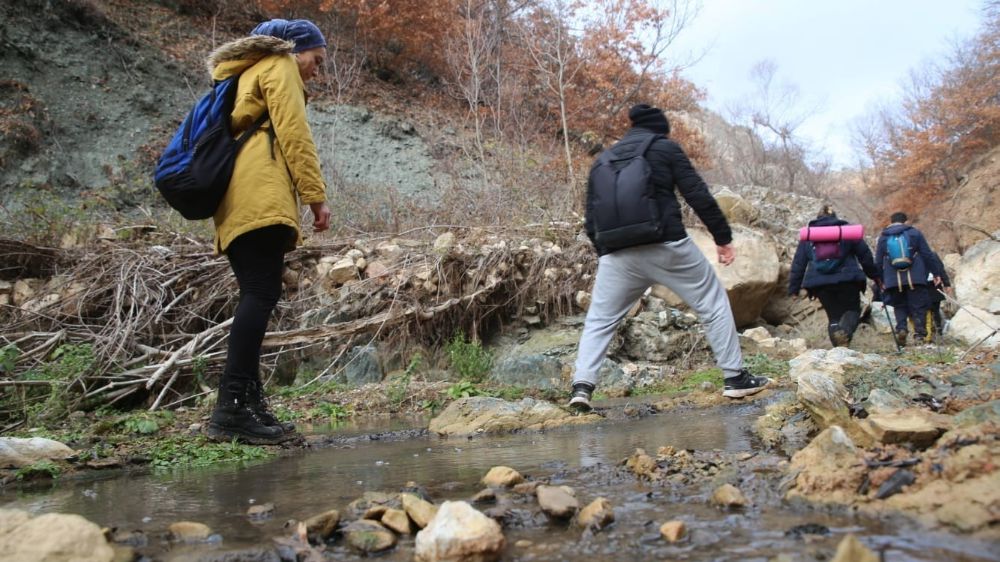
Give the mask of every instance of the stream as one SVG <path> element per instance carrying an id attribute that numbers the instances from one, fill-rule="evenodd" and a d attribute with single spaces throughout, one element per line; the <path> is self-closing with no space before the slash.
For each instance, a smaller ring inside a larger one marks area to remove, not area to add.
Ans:
<path id="1" fill-rule="evenodd" d="M 37 514 L 52 512 L 77 513 L 102 526 L 145 531 L 150 545 L 137 550 L 157 561 L 265 559 L 273 537 L 289 535 L 282 525 L 289 519 L 302 519 L 330 509 L 342 510 L 366 491 L 395 492 L 411 481 L 426 489 L 434 502 L 469 498 L 483 487 L 477 482 L 492 466 L 507 465 L 528 476 L 574 487 L 582 505 L 603 496 L 615 507 L 616 523 L 595 535 L 573 526 L 547 522 L 532 500 L 517 503 L 521 523 L 505 528 L 508 546 L 503 560 L 563 560 L 613 561 L 627 558 L 720 561 L 768 561 L 783 554 L 782 561 L 829 560 L 843 536 L 851 531 L 873 549 L 882 551 L 885 562 L 934 561 L 974 562 L 1000 559 L 1000 545 L 940 532 L 929 532 L 901 518 L 875 520 L 839 510 L 827 511 L 787 505 L 773 486 L 763 486 L 767 475 L 751 476 L 757 483 L 740 484 L 755 504 L 741 511 L 723 511 L 708 505 L 705 487 L 645 484 L 615 466 L 639 447 L 654 455 L 660 446 L 733 455 L 755 451 L 748 428 L 761 412 L 759 403 L 721 408 L 677 411 L 640 418 L 569 427 L 547 432 L 443 439 L 413 429 L 426 427 L 426 420 L 378 420 L 335 428 L 310 428 L 335 439 L 332 446 L 295 452 L 256 464 L 134 473 L 99 473 L 89 478 L 57 482 L 47 490 L 0 491 L 3 507 L 24 509 Z M 181 519 L 205 523 L 222 538 L 214 544 L 172 547 L 163 538 L 168 525 Z M 688 539 L 672 546 L 658 536 L 660 523 L 680 519 L 688 526 Z M 245 513 L 252 504 L 269 502 L 276 506 L 274 518 L 251 523 Z M 378 557 L 385 560 L 412 560 L 413 537 L 405 537 L 394 550 Z M 362 560 L 339 540 L 326 548 L 329 560 Z M 828 534 L 802 534 L 789 531 L 808 522 L 829 530 Z M 212 558 L 239 549 L 260 554 L 260 558 Z"/>

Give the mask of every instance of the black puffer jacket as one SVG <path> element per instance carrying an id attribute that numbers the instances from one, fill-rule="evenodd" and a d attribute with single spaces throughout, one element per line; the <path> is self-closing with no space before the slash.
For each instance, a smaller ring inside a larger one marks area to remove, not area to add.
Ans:
<path id="1" fill-rule="evenodd" d="M 726 245 L 732 241 L 732 233 L 725 217 L 708 188 L 680 146 L 672 139 L 662 138 L 652 143 L 645 156 L 652 170 L 652 178 L 663 219 L 663 227 L 659 241 L 663 242 L 681 240 L 687 236 L 682 222 L 680 204 L 675 193 L 675 187 L 711 233 L 717 245 Z M 627 158 L 633 154 L 651 132 L 643 128 L 631 128 L 621 140 L 610 148 L 617 158 Z M 599 246 L 596 241 L 593 219 L 593 187 L 588 184 L 585 228 L 599 255 L 608 254 L 608 250 Z"/>
<path id="2" fill-rule="evenodd" d="M 822 273 L 812 266 L 812 243 L 807 241 L 799 241 L 790 269 L 788 295 L 797 295 L 802 288 L 813 289 L 823 286 L 845 283 L 857 283 L 862 291 L 865 286 L 865 278 L 879 279 L 879 272 L 875 265 L 871 251 L 864 240 L 844 242 L 843 248 L 847 251 L 843 263 L 836 271 L 829 273 Z M 847 225 L 849 222 L 830 216 L 825 216 L 808 222 L 809 227 Z"/>

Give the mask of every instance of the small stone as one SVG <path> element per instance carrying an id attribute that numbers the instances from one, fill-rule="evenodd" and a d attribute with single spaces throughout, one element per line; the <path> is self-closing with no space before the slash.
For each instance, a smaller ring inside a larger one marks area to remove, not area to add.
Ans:
<path id="1" fill-rule="evenodd" d="M 534 545 L 533 541 L 528 540 L 524 539 L 522 539 L 515 542 L 514 546 L 520 548 L 526 548 L 530 547 Z"/>
<path id="2" fill-rule="evenodd" d="M 489 470 L 487 474 L 482 478 L 481 483 L 486 486 L 498 488 L 508 488 L 524 481 L 523 476 L 518 472 L 510 467 L 502 466 L 495 466 Z"/>
<path id="3" fill-rule="evenodd" d="M 598 498 L 583 508 L 578 515 L 577 520 L 578 525 L 586 528 L 597 529 L 602 529 L 614 522 L 615 518 L 613 509 L 609 501 L 604 498 Z"/>
<path id="4" fill-rule="evenodd" d="M 247 516 L 252 520 L 262 520 L 271 518 L 274 515 L 275 505 L 269 502 L 262 504 L 251 506 L 247 511 Z"/>
<path id="5" fill-rule="evenodd" d="M 575 491 L 571 488 L 567 486 L 552 486 L 540 485 L 535 492 L 541 509 L 549 516 L 558 519 L 568 519 L 574 515 L 579 509 L 579 502 L 575 496 Z"/>
<path id="6" fill-rule="evenodd" d="M 479 492 L 472 498 L 471 502 L 474 504 L 486 504 L 495 503 L 497 499 L 496 493 L 491 489 L 484 489 Z"/>
<path id="7" fill-rule="evenodd" d="M 417 527 L 424 528 L 433 519 L 437 512 L 437 507 L 413 494 L 403 493 L 400 497 L 404 510 L 412 520 Z"/>
<path id="8" fill-rule="evenodd" d="M 741 491 L 736 487 L 730 484 L 724 484 L 715 490 L 711 499 L 712 504 L 723 507 L 743 507 L 747 505 L 748 501 Z"/>
<path id="9" fill-rule="evenodd" d="M 405 511 L 392 508 L 388 508 L 382 516 L 381 521 L 384 526 L 401 535 L 409 535 L 413 533 L 413 529 L 409 518 Z"/>
<path id="10" fill-rule="evenodd" d="M 831 562 L 879 562 L 880 557 L 866 547 L 852 534 L 848 534 L 841 541 Z"/>
<path id="11" fill-rule="evenodd" d="M 377 522 L 369 520 L 358 520 L 350 523 L 343 531 L 344 536 L 348 544 L 355 549 L 365 554 L 385 551 L 395 546 L 397 540 L 394 534 Z"/>
<path id="12" fill-rule="evenodd" d="M 669 521 L 661 525 L 659 530 L 662 537 L 671 543 L 675 543 L 681 540 L 686 534 L 686 526 L 683 521 L 675 520 L 673 521 Z"/>
<path id="13" fill-rule="evenodd" d="M 330 510 L 311 517 L 304 521 L 308 534 L 317 536 L 322 540 L 328 539 L 336 529 L 340 519 L 339 511 L 335 510 Z"/>
<path id="14" fill-rule="evenodd" d="M 171 539 L 178 542 L 191 543 L 205 542 L 211 534 L 211 529 L 205 524 L 194 522 L 183 521 L 172 523 L 168 528 Z"/>

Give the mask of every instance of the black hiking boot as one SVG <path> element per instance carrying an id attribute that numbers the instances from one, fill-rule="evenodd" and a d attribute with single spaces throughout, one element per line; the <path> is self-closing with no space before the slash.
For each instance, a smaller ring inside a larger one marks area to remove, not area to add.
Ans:
<path id="1" fill-rule="evenodd" d="M 847 347 L 850 342 L 850 336 L 846 330 L 837 323 L 833 323 L 828 325 L 828 332 L 829 338 L 833 347 Z"/>
<path id="2" fill-rule="evenodd" d="M 270 410 L 269 403 L 264 392 L 263 384 L 259 381 L 254 381 L 250 383 L 247 397 L 249 406 L 266 425 L 279 427 L 286 434 L 294 433 L 296 428 L 294 422 L 282 422 L 276 418 Z"/>
<path id="3" fill-rule="evenodd" d="M 725 383 L 723 395 L 729 398 L 742 398 L 759 392 L 770 383 L 770 379 L 766 377 L 751 375 L 747 369 L 741 369 L 739 376 L 724 378 Z"/>
<path id="4" fill-rule="evenodd" d="M 583 413 L 589 412 L 592 409 L 590 401 L 594 388 L 590 383 L 582 382 L 573 383 L 573 388 L 569 404 L 570 409 Z"/>
<path id="5" fill-rule="evenodd" d="M 900 347 L 905 347 L 907 343 L 907 338 L 908 334 L 906 330 L 898 330 L 894 332 L 894 337 L 896 345 Z"/>
<path id="6" fill-rule="evenodd" d="M 277 444 L 292 438 L 278 426 L 267 424 L 250 405 L 249 398 L 251 381 L 232 380 L 221 383 L 216 404 L 206 431 L 209 438 L 216 441 L 230 441 L 235 440 L 245 443 L 257 445 Z"/>

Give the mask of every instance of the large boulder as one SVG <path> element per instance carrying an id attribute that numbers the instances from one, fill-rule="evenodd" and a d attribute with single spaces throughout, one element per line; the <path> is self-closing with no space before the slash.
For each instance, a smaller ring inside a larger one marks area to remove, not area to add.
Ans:
<path id="1" fill-rule="evenodd" d="M 25 512 L 17 510 L 0 510 L 0 560 L 7 560 L 23 562 L 111 562 L 114 558 L 114 551 L 105 538 L 99 526 L 78 515 L 51 513 L 32 518 Z"/>
<path id="2" fill-rule="evenodd" d="M 956 276 L 954 283 L 956 299 L 964 306 L 972 306 L 993 314 L 1000 314 L 1000 242 L 992 239 L 987 239 L 978 243 L 965 252 L 957 269 Z"/>
<path id="3" fill-rule="evenodd" d="M 883 357 L 873 354 L 866 354 L 844 347 L 838 347 L 830 349 L 816 349 L 810 350 L 789 361 L 789 375 L 792 381 L 797 381 L 803 374 L 811 372 L 823 372 L 838 382 L 843 383 L 846 369 L 851 368 L 856 368 L 860 370 L 871 370 L 885 365 L 886 361 Z"/>
<path id="4" fill-rule="evenodd" d="M 769 298 L 777 286 L 780 271 L 777 247 L 769 236 L 751 228 L 733 225 L 733 234 L 737 257 L 732 265 L 724 266 L 718 262 L 717 248 L 711 236 L 705 229 L 693 227 L 687 229 L 688 234 L 712 265 L 727 291 L 737 327 L 744 327 L 755 321 L 761 314 Z M 665 300 L 672 306 L 677 307 L 686 306 L 681 299 L 668 289 L 661 286 L 654 286 L 653 294 Z"/>
<path id="5" fill-rule="evenodd" d="M 947 335 L 962 340 L 970 345 L 976 344 L 995 349 L 1000 343 L 1000 314 L 994 314 L 971 305 L 963 305 L 948 323 Z"/>
<path id="6" fill-rule="evenodd" d="M 35 437 L 31 438 L 20 438 L 2 437 L 0 441 L 0 468 L 24 468 L 42 460 L 49 461 L 63 460 L 76 454 L 74 450 L 60 442 L 49 439 Z"/>

